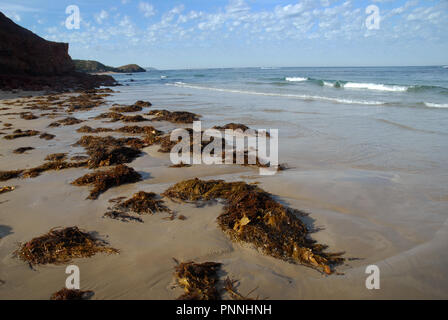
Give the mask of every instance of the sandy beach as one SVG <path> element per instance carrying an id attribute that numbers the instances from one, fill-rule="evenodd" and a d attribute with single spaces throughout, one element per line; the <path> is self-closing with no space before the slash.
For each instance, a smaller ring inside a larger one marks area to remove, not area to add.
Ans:
<path id="1" fill-rule="evenodd" d="M 257 168 L 234 165 L 198 165 L 182 168 L 170 168 L 169 155 L 157 152 L 158 146 L 143 148 L 143 155 L 128 164 L 143 176 L 142 181 L 112 188 L 101 194 L 97 200 L 87 200 L 89 187 L 74 186 L 70 182 L 93 170 L 78 168 L 44 172 L 35 178 L 17 178 L 2 182 L 0 186 L 14 186 L 15 190 L 0 195 L 0 294 L 0 299 L 46 299 L 63 287 L 66 279 L 65 268 L 68 264 L 31 266 L 12 255 L 18 246 L 56 227 L 76 226 L 96 234 L 121 252 L 115 255 L 98 254 L 91 258 L 76 259 L 70 263 L 79 266 L 81 273 L 81 289 L 95 291 L 94 299 L 176 299 L 182 292 L 173 277 L 174 260 L 202 262 L 213 261 L 222 263 L 220 278 L 230 277 L 239 281 L 238 291 L 243 294 L 253 291 L 252 296 L 271 299 L 446 299 L 448 295 L 448 281 L 444 273 L 448 258 L 445 252 L 448 235 L 446 211 L 448 198 L 439 188 L 444 176 L 427 181 L 424 173 L 374 170 L 367 168 L 317 163 L 312 154 L 303 153 L 299 158 L 293 151 L 280 153 L 280 162 L 287 162 L 291 168 L 272 176 L 259 176 Z M 186 219 L 167 220 L 164 212 L 142 216 L 143 223 L 117 221 L 102 217 L 110 205 L 108 199 L 131 196 L 138 191 L 161 193 L 177 182 L 196 177 L 204 180 L 219 179 L 234 181 L 259 182 L 259 186 L 276 197 L 284 205 L 310 213 L 304 222 L 320 230 L 310 235 L 317 241 L 328 245 L 331 252 L 344 251 L 345 264 L 336 267 L 337 273 L 325 275 L 307 267 L 282 261 L 261 253 L 251 246 L 233 242 L 219 229 L 216 220 L 223 210 L 223 203 L 200 207 L 164 199 L 169 208 Z M 116 128 L 124 125 L 120 122 L 113 123 L 92 119 L 97 115 L 108 111 L 112 104 L 129 100 L 129 93 L 124 95 L 115 87 L 116 92 L 106 98 L 104 104 L 87 111 L 77 111 L 69 115 L 85 121 L 79 124 L 49 128 L 48 124 L 69 116 L 64 111 L 52 116 L 42 116 L 46 111 L 30 110 L 38 119 L 26 120 L 9 113 L 26 112 L 32 98 L 25 98 L 29 93 L 1 93 L 0 100 L 0 166 L 2 171 L 31 168 L 42 164 L 49 153 L 68 153 L 69 157 L 84 154 L 84 148 L 72 146 L 83 134 L 75 131 L 82 126 Z M 142 114 L 152 109 L 183 110 L 179 102 L 149 92 L 147 96 L 133 96 L 134 100 L 148 99 L 154 105 L 142 111 L 125 115 Z M 381 269 L 381 290 L 367 290 L 365 268 L 373 263 Z M 7 140 L 2 137 L 17 129 L 31 129 L 56 135 L 51 141 L 36 136 Z M 230 121 L 233 114 L 222 115 L 192 106 L 189 110 L 203 115 L 202 124 L 207 127 L 215 125 L 217 116 Z M 169 122 L 149 121 L 134 125 L 151 125 L 166 132 L 180 126 Z M 280 136 L 280 143 L 288 149 L 295 150 L 294 138 Z M 14 149 L 27 146 L 35 148 L 22 154 L 13 154 Z M 94 135 L 133 136 L 115 132 Z M 232 121 L 245 122 L 244 115 Z"/>

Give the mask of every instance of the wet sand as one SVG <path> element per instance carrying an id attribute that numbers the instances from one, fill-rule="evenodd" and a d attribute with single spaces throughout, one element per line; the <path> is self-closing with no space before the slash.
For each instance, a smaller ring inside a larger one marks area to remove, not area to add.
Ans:
<path id="1" fill-rule="evenodd" d="M 36 266 L 34 271 L 25 263 L 11 256 L 17 246 L 58 226 L 78 226 L 83 229 L 96 232 L 113 247 L 121 250 L 119 255 L 98 254 L 92 258 L 75 260 L 71 263 L 81 267 L 81 290 L 94 290 L 93 299 L 175 299 L 183 291 L 174 285 L 173 270 L 175 264 L 173 260 L 202 262 L 211 261 L 223 263 L 221 278 L 228 276 L 239 281 L 238 291 L 243 294 L 257 288 L 252 295 L 272 299 L 378 299 L 429 298 L 448 299 L 448 281 L 444 271 L 448 264 L 448 257 L 445 253 L 448 236 L 446 217 L 447 201 L 445 196 L 438 193 L 438 181 L 423 183 L 425 177 L 415 173 L 398 173 L 333 166 L 329 168 L 291 163 L 292 169 L 270 176 L 259 176 L 257 169 L 235 165 L 215 166 L 196 165 L 188 168 L 170 168 L 169 155 L 157 153 L 157 147 L 149 147 L 142 150 L 146 153 L 128 165 L 144 176 L 143 181 L 109 189 L 96 200 L 85 200 L 89 193 L 88 187 L 72 186 L 70 182 L 90 171 L 84 168 L 45 172 L 33 179 L 14 179 L 0 183 L 17 187 L 14 191 L 0 195 L 0 279 L 4 281 L 0 286 L 0 299 L 46 299 L 65 285 L 65 265 Z M 166 200 L 168 206 L 179 214 L 186 216 L 186 220 L 165 221 L 166 213 L 143 216 L 144 223 L 123 222 L 102 218 L 109 204 L 107 200 L 121 196 L 129 197 L 137 191 L 162 193 L 170 186 L 184 179 L 193 177 L 234 181 L 260 182 L 260 187 L 278 197 L 280 201 L 291 207 L 309 212 L 306 222 L 322 230 L 311 235 L 314 239 L 329 245 L 329 251 L 346 251 L 345 258 L 357 258 L 336 269 L 342 274 L 326 276 L 306 267 L 285 262 L 263 255 L 251 247 L 234 243 L 217 227 L 216 218 L 222 211 L 222 203 L 198 208 L 190 204 L 180 204 Z M 25 120 L 16 115 L 2 116 L 6 113 L 28 111 L 1 103 L 0 107 L 12 108 L 0 112 L 0 128 L 5 123 L 12 123 L 12 129 L 0 131 L 7 133 L 17 129 L 33 129 L 57 135 L 53 140 L 43 140 L 37 136 L 5 141 L 0 134 L 0 170 L 29 168 L 43 163 L 45 156 L 52 153 L 67 152 L 72 156 L 84 152 L 83 148 L 71 146 L 83 135 L 74 130 L 84 125 L 95 127 L 120 127 L 123 123 L 105 123 L 92 117 L 109 109 L 120 96 L 118 92 L 107 99 L 107 104 L 86 112 L 76 112 L 72 116 L 86 121 L 78 125 L 47 128 L 48 124 L 57 120 L 44 117 L 33 120 Z M 365 286 L 365 267 L 371 264 L 378 265 L 381 271 L 381 290 L 367 290 Z M 136 125 L 152 125 L 159 129 L 167 131 L 178 126 L 164 122 L 143 122 Z M 21 155 L 11 153 L 14 149 L 29 146 L 36 148 Z M 165 109 L 153 102 L 152 109 Z M 117 132 L 102 135 L 127 136 Z M 205 115 L 203 125 L 210 126 Z M 0 98 L 11 99 L 10 93 Z M 38 116 L 44 112 L 32 110 Z M 287 145 L 291 141 L 279 141 Z M 174 106 L 169 110 L 179 110 Z M 241 118 L 233 121 L 242 122 Z"/>

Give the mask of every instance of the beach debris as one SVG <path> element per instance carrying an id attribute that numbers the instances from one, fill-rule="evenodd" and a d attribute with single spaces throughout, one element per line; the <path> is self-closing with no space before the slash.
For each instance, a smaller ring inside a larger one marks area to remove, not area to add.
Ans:
<path id="1" fill-rule="evenodd" d="M 239 281 L 237 280 L 233 280 L 228 277 L 224 280 L 224 288 L 226 292 L 230 295 L 233 300 L 257 300 L 259 299 L 258 295 L 255 299 L 248 297 L 258 288 L 255 288 L 248 293 L 248 294 L 244 296 L 237 292 L 235 285 Z"/>
<path id="2" fill-rule="evenodd" d="M 142 154 L 140 150 L 145 144 L 143 141 L 137 138 L 120 138 L 118 139 L 110 136 L 104 137 L 88 136 L 84 136 L 76 142 L 76 144 L 84 147 L 89 157 L 88 164 L 90 168 L 95 168 L 132 162 L 136 158 Z"/>
<path id="3" fill-rule="evenodd" d="M 159 199 L 157 194 L 150 192 L 139 191 L 133 195 L 130 199 L 117 203 L 115 207 L 121 210 L 134 212 L 141 215 L 144 214 L 153 214 L 157 212 L 171 212 L 171 210 L 165 205 L 163 200 Z"/>
<path id="4" fill-rule="evenodd" d="M 33 150 L 36 148 L 30 147 L 22 147 L 18 148 L 14 150 L 13 149 L 13 153 L 18 154 L 22 154 L 26 152 L 27 151 Z"/>
<path id="5" fill-rule="evenodd" d="M 140 106 L 135 105 L 125 106 L 117 105 L 113 105 L 112 108 L 109 109 L 112 111 L 122 113 L 137 112 L 141 111 L 143 108 Z"/>
<path id="6" fill-rule="evenodd" d="M 83 161 L 88 159 L 90 158 L 86 155 L 76 155 L 72 157 L 69 159 L 72 161 Z"/>
<path id="7" fill-rule="evenodd" d="M 115 130 L 115 131 L 123 133 L 132 134 L 144 134 L 149 135 L 160 136 L 163 132 L 156 129 L 152 126 L 124 126 L 122 127 Z"/>
<path id="8" fill-rule="evenodd" d="M 84 122 L 84 120 L 82 120 L 72 117 L 67 117 L 67 118 L 60 120 L 57 121 L 49 124 L 48 127 L 58 127 L 61 125 L 69 126 L 72 125 L 78 124 Z"/>
<path id="9" fill-rule="evenodd" d="M 178 168 L 189 167 L 193 166 L 190 164 L 186 164 L 182 162 L 178 163 L 180 164 L 175 164 L 168 167 L 173 168 Z"/>
<path id="10" fill-rule="evenodd" d="M 56 292 L 51 295 L 50 300 L 87 300 L 91 298 L 94 294 L 94 292 L 92 291 L 84 291 L 76 289 L 70 289 L 64 288 Z"/>
<path id="11" fill-rule="evenodd" d="M 56 161 L 48 161 L 39 166 L 32 168 L 24 170 L 22 170 L 22 174 L 21 177 L 24 178 L 34 178 L 38 176 L 42 173 L 47 171 L 51 171 L 53 170 L 57 171 L 65 169 L 84 167 L 87 166 L 87 162 L 76 162 Z"/>
<path id="12" fill-rule="evenodd" d="M 230 123 L 223 126 L 214 126 L 213 129 L 222 130 L 230 129 L 233 130 L 237 130 L 239 129 L 243 131 L 243 132 L 251 128 L 243 124 L 235 123 Z"/>
<path id="13" fill-rule="evenodd" d="M 197 178 L 180 182 L 166 190 L 162 195 L 172 199 L 176 199 L 184 201 L 205 201 L 223 199 L 227 202 L 223 212 L 217 219 L 218 225 L 233 241 L 252 244 L 263 253 L 289 262 L 302 264 L 323 272 L 329 274 L 333 273 L 333 268 L 343 262 L 342 253 L 328 253 L 324 252 L 327 246 L 318 244 L 309 237 L 310 231 L 299 217 L 307 214 L 298 210 L 287 208 L 274 199 L 272 195 L 255 185 L 242 182 L 226 182 L 222 180 L 214 180 L 204 181 Z"/>
<path id="14" fill-rule="evenodd" d="M 15 188 L 14 186 L 2 186 L 4 187 L 0 187 L 0 194 L 10 192 L 16 189 Z"/>
<path id="15" fill-rule="evenodd" d="M 13 133 L 5 136 L 2 138 L 9 140 L 17 139 L 17 138 L 33 136 L 37 135 L 41 132 L 34 130 L 27 130 L 23 131 L 20 129 L 16 129 Z"/>
<path id="16" fill-rule="evenodd" d="M 94 118 L 95 119 L 97 120 L 107 118 L 111 119 L 110 122 L 115 122 L 119 121 L 126 122 L 138 122 L 149 121 L 149 119 L 147 119 L 140 115 L 128 116 L 115 112 L 110 112 L 106 113 L 103 113 Z"/>
<path id="17" fill-rule="evenodd" d="M 98 198 L 100 194 L 113 187 L 128 183 L 132 183 L 140 181 L 142 179 L 141 175 L 132 168 L 128 167 L 125 165 L 119 165 L 115 167 L 108 170 L 89 173 L 79 178 L 72 182 L 73 185 L 82 186 L 88 185 L 92 185 L 93 187 L 87 199 L 91 199 L 94 200 Z"/>
<path id="18" fill-rule="evenodd" d="M 198 121 L 201 116 L 190 112 L 182 111 L 173 111 L 173 112 L 166 110 L 152 110 L 146 115 L 155 116 L 150 120 L 155 121 L 166 121 L 174 123 L 193 123 L 193 121 Z"/>
<path id="19" fill-rule="evenodd" d="M 143 108 L 152 106 L 153 105 L 149 102 L 147 101 L 144 101 L 140 100 L 136 102 L 135 101 L 134 106 L 138 106 Z"/>
<path id="20" fill-rule="evenodd" d="M 27 120 L 33 120 L 39 118 L 33 114 L 29 112 L 25 112 L 20 114 L 20 118 Z"/>
<path id="21" fill-rule="evenodd" d="M 158 199 L 158 195 L 152 192 L 147 192 L 141 191 L 136 193 L 127 201 L 125 197 L 115 198 L 108 201 L 115 204 L 112 208 L 108 208 L 109 211 L 104 214 L 104 216 L 115 219 L 119 219 L 123 221 L 130 220 L 136 220 L 140 222 L 144 222 L 139 218 L 134 217 L 128 214 L 133 213 L 140 215 L 147 214 L 153 214 L 157 212 L 166 212 L 170 214 L 174 218 L 174 213 L 165 205 L 164 200 Z"/>
<path id="22" fill-rule="evenodd" d="M 107 246 L 107 242 L 99 239 L 95 237 L 90 233 L 83 231 L 76 226 L 64 228 L 54 228 L 44 235 L 37 237 L 21 245 L 14 253 L 18 257 L 31 265 L 50 264 L 62 264 L 70 262 L 73 258 L 84 258 L 91 257 L 98 253 L 117 254 L 118 250 Z"/>
<path id="23" fill-rule="evenodd" d="M 139 217 L 132 216 L 127 213 L 122 211 L 110 210 L 111 211 L 107 211 L 103 216 L 109 218 L 122 221 L 123 222 L 134 221 L 138 222 L 143 223 L 143 220 Z"/>
<path id="24" fill-rule="evenodd" d="M 45 160 L 48 161 L 61 161 L 66 159 L 67 158 L 67 154 L 65 153 L 54 153 L 46 156 Z"/>
<path id="25" fill-rule="evenodd" d="M 251 129 L 246 125 L 238 123 L 229 123 L 223 126 L 214 126 L 213 129 L 220 130 L 220 131 L 227 130 L 240 130 L 244 133 L 246 132 L 244 131 Z M 258 131 L 254 129 L 253 132 L 254 134 L 258 134 Z M 270 137 L 270 135 L 267 131 L 265 136 Z"/>
<path id="26" fill-rule="evenodd" d="M 92 128 L 89 126 L 83 126 L 79 128 L 76 131 L 80 133 L 97 133 L 106 132 L 110 132 L 114 131 L 113 129 L 109 128 Z"/>
<path id="27" fill-rule="evenodd" d="M 20 177 L 23 178 L 33 178 L 39 176 L 43 172 L 53 170 L 57 170 L 55 171 L 66 169 L 83 167 L 87 166 L 87 161 L 81 162 L 52 161 L 50 161 L 38 166 L 33 168 L 27 169 L 23 169 L 7 171 L 0 171 L 0 181 L 6 181 L 11 179 Z"/>
<path id="28" fill-rule="evenodd" d="M 0 171 L 0 181 L 6 181 L 14 178 L 18 178 L 22 173 L 25 170 L 13 170 L 9 171 Z"/>
<path id="29" fill-rule="evenodd" d="M 179 300 L 220 300 L 220 294 L 216 286 L 218 281 L 218 275 L 217 273 L 221 266 L 221 263 L 211 262 L 200 263 L 190 262 L 186 262 L 176 265 L 174 274 L 178 283 L 184 290 L 184 294 L 177 298 Z"/>
<path id="30" fill-rule="evenodd" d="M 47 133 L 43 133 L 41 134 L 40 134 L 39 138 L 41 139 L 48 140 L 52 140 L 55 136 L 55 135 Z"/>

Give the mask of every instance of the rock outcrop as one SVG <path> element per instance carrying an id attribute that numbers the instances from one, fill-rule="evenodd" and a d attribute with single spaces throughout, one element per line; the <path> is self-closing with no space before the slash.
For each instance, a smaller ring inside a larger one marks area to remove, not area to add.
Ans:
<path id="1" fill-rule="evenodd" d="M 97 61 L 89 60 L 73 60 L 75 65 L 76 71 L 88 73 L 97 73 L 106 72 L 125 73 L 146 72 L 146 70 L 135 64 L 131 64 L 115 68 L 110 66 L 105 65 Z"/>
<path id="2" fill-rule="evenodd" d="M 68 53 L 68 44 L 48 41 L 42 38 L 30 31 L 16 24 L 10 19 L 0 12 L 0 89 L 8 90 L 13 89 L 38 90 L 62 90 L 70 88 L 90 88 L 102 85 L 114 85 L 115 81 L 112 77 L 104 76 L 100 77 L 83 74 L 76 72 L 74 63 Z"/>

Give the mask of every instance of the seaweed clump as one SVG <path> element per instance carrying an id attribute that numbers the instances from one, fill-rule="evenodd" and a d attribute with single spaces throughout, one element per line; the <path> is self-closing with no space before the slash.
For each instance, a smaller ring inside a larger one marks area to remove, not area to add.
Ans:
<path id="1" fill-rule="evenodd" d="M 23 131 L 20 129 L 16 129 L 18 130 L 13 131 L 13 133 L 9 135 L 4 136 L 3 138 L 7 140 L 11 140 L 23 137 L 26 137 L 38 135 L 41 132 L 34 130 L 27 130 Z"/>
<path id="2" fill-rule="evenodd" d="M 108 201 L 116 204 L 112 208 L 108 208 L 109 211 L 104 214 L 104 217 L 108 217 L 114 219 L 118 219 L 123 221 L 134 220 L 139 222 L 143 222 L 140 218 L 134 217 L 128 214 L 131 213 L 135 213 L 140 215 L 147 214 L 153 214 L 157 212 L 166 212 L 171 214 L 172 220 L 174 219 L 174 213 L 165 205 L 163 200 L 157 199 L 158 195 L 152 192 L 147 192 L 141 191 L 134 194 L 129 200 L 123 200 L 126 198 L 122 198 L 112 199 Z"/>
<path id="3" fill-rule="evenodd" d="M 87 199 L 91 199 L 94 200 L 98 198 L 100 194 L 113 187 L 128 183 L 138 182 L 142 179 L 140 174 L 133 169 L 124 165 L 119 165 L 115 167 L 108 170 L 102 171 L 98 171 L 91 173 L 85 175 L 79 178 L 72 182 L 72 184 L 78 186 L 93 185 L 93 189 L 91 190 L 90 194 Z"/>
<path id="4" fill-rule="evenodd" d="M 141 154 L 140 148 L 144 146 L 144 142 L 136 138 L 123 138 L 117 139 L 110 136 L 106 137 L 84 136 L 75 144 L 83 146 L 86 149 L 89 156 L 88 164 L 90 168 L 95 168 L 131 162 Z"/>
<path id="5" fill-rule="evenodd" d="M 67 158 L 67 154 L 65 153 L 53 153 L 55 154 L 50 154 L 45 157 L 45 160 L 48 161 L 61 161 L 66 159 Z"/>
<path id="6" fill-rule="evenodd" d="M 43 133 L 41 134 L 40 134 L 39 138 L 41 139 L 48 140 L 52 140 L 55 136 L 55 135 L 47 133 Z"/>
<path id="7" fill-rule="evenodd" d="M 137 112 L 141 111 L 143 108 L 140 106 L 135 105 L 125 106 L 115 105 L 109 110 L 116 112 L 122 113 Z"/>
<path id="8" fill-rule="evenodd" d="M 36 148 L 30 147 L 22 147 L 18 148 L 14 150 L 13 149 L 13 153 L 18 154 L 22 154 L 26 152 L 27 151 L 33 150 Z"/>
<path id="9" fill-rule="evenodd" d="M 34 238 L 19 247 L 15 252 L 18 257 L 31 265 L 48 264 L 61 264 L 69 262 L 75 258 L 84 258 L 91 257 L 100 252 L 109 254 L 118 253 L 118 250 L 107 246 L 105 241 L 96 238 L 89 233 L 85 232 L 75 226 L 64 228 L 54 228 L 44 235 Z"/>
<path id="10" fill-rule="evenodd" d="M 179 263 L 175 268 L 175 277 L 180 286 L 184 289 L 184 293 L 177 300 L 216 300 L 220 299 L 220 294 L 216 286 L 218 279 L 218 275 L 217 273 L 221 266 L 221 263 L 211 262 L 207 262 L 199 264 L 192 262 Z"/>
<path id="11" fill-rule="evenodd" d="M 190 112 L 182 111 L 173 111 L 173 112 L 166 110 L 153 110 L 148 113 L 148 115 L 154 116 L 153 121 L 166 121 L 174 123 L 191 123 L 194 121 L 198 121 L 200 117 L 201 116 Z"/>
<path id="12" fill-rule="evenodd" d="M 4 187 L 0 187 L 0 194 L 13 191 L 14 189 L 15 191 L 15 187 L 13 186 L 2 186 Z"/>
<path id="13" fill-rule="evenodd" d="M 64 125 L 66 126 L 78 124 L 84 122 L 83 120 L 80 120 L 76 118 L 72 117 L 67 117 L 67 118 L 60 120 L 57 121 L 50 124 L 49 125 L 48 127 L 59 127 L 60 125 Z"/>
<path id="14" fill-rule="evenodd" d="M 158 195 L 152 192 L 147 192 L 141 191 L 136 193 L 129 199 L 125 201 L 118 204 L 117 207 L 123 210 L 130 211 L 140 214 L 153 214 L 157 212 L 171 212 L 169 208 L 166 207 L 163 200 L 157 199 Z"/>
<path id="15" fill-rule="evenodd" d="M 119 121 L 126 122 L 138 122 L 149 121 L 149 119 L 147 119 L 140 115 L 128 116 L 115 112 L 109 112 L 107 113 L 103 113 L 94 118 L 97 120 L 106 118 L 110 118 L 110 122 L 115 122 Z"/>
<path id="16" fill-rule="evenodd" d="M 0 171 L 0 181 L 6 181 L 12 179 L 17 178 L 21 175 L 24 170 L 13 170 L 9 171 Z"/>
<path id="17" fill-rule="evenodd" d="M 243 182 L 227 182 L 220 180 L 203 181 L 196 178 L 178 183 L 165 191 L 164 196 L 185 201 L 206 201 L 221 198 L 227 201 L 224 211 L 217 219 L 219 227 L 234 241 L 253 244 L 257 248 L 266 254 L 289 262 L 298 263 L 320 270 L 327 274 L 332 274 L 332 268 L 342 263 L 344 259 L 340 257 L 343 253 L 327 253 L 323 251 L 328 247 L 320 244 L 309 238 L 310 229 L 297 217 L 305 215 L 303 212 L 285 207 L 274 199 L 272 195 L 254 185 L 250 185 Z"/>
<path id="18" fill-rule="evenodd" d="M 84 291 L 76 289 L 70 289 L 64 288 L 56 292 L 51 295 L 50 300 L 85 300 L 89 299 L 93 296 L 94 292 L 92 291 Z"/>
<path id="19" fill-rule="evenodd" d="M 22 178 L 34 178 L 38 176 L 42 173 L 47 171 L 51 171 L 53 170 L 57 171 L 65 169 L 84 167 L 87 165 L 87 162 L 77 162 L 55 161 L 49 161 L 39 166 L 25 170 L 22 170 Z"/>

